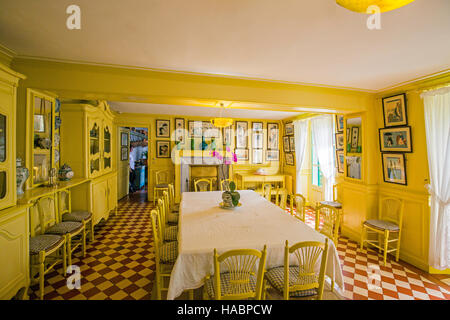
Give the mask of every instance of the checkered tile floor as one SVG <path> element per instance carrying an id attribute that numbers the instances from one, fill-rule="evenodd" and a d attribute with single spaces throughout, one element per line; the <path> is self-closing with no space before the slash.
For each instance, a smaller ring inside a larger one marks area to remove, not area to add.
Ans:
<path id="1" fill-rule="evenodd" d="M 81 288 L 69 290 L 66 285 L 66 279 L 61 274 L 61 265 L 45 277 L 45 300 L 107 299 L 117 300 L 130 299 L 150 299 L 154 272 L 154 254 L 148 210 L 152 205 L 141 198 L 134 199 L 121 201 L 117 213 L 113 216 L 102 226 L 96 227 L 96 237 L 94 243 L 88 243 L 86 257 L 82 258 L 79 250 L 74 253 L 73 263 L 80 267 L 81 275 Z M 362 300 L 373 299 L 443 299 L 450 300 L 450 287 L 444 282 L 450 280 L 445 276 L 432 276 L 404 262 L 397 263 L 389 258 L 386 268 L 382 262 L 382 256 L 372 249 L 360 251 L 357 243 L 341 236 L 337 248 L 343 270 L 345 285 L 345 291 L 344 296 L 348 299 Z M 314 214 L 312 210 L 307 210 L 307 224 L 314 227 Z M 30 299 L 37 299 L 38 285 L 33 285 L 29 291 Z"/>

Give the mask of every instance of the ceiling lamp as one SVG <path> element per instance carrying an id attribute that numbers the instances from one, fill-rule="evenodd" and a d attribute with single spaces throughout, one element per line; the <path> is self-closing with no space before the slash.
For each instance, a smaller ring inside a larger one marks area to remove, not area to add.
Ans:
<path id="1" fill-rule="evenodd" d="M 337 4 L 349 10 L 360 13 L 367 13 L 368 8 L 373 5 L 379 7 L 381 12 L 385 12 L 393 10 L 404 6 L 414 1 L 415 0 L 336 0 Z"/>
<path id="2" fill-rule="evenodd" d="M 224 107 L 224 103 L 222 102 L 220 102 L 220 113 L 219 117 L 212 119 L 211 122 L 215 127 L 219 128 L 223 128 L 231 126 L 233 122 L 233 119 L 229 118 L 223 118 L 222 116 Z"/>

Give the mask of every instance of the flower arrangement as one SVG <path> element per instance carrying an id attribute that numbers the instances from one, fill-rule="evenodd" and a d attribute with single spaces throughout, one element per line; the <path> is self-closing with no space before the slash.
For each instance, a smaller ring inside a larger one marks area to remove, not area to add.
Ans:
<path id="1" fill-rule="evenodd" d="M 224 183 L 225 190 L 222 194 L 223 203 L 223 207 L 228 208 L 233 208 L 239 205 L 240 195 L 236 190 L 236 184 L 232 181 Z M 237 155 L 231 151 L 229 146 L 227 145 L 223 157 L 221 153 L 214 150 L 211 153 L 212 157 L 214 157 L 222 162 L 222 164 L 229 165 L 237 162 Z M 225 177 L 224 171 L 224 166 L 220 166 L 221 174 L 222 172 L 222 177 Z"/>

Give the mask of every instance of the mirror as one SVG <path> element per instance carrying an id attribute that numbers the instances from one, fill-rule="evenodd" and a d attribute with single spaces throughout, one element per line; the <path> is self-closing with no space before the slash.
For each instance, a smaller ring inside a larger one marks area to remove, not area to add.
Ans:
<path id="1" fill-rule="evenodd" d="M 350 178 L 357 179 L 362 179 L 361 175 L 362 173 L 362 119 L 363 118 L 359 117 L 346 118 L 346 176 Z"/>

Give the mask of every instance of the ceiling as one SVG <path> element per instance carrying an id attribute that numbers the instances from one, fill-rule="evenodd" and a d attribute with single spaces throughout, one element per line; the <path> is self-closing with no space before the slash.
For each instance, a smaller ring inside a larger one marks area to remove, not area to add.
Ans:
<path id="1" fill-rule="evenodd" d="M 166 115 L 173 115 L 199 117 L 209 117 L 211 118 L 220 116 L 220 109 L 213 107 L 180 106 L 178 105 L 152 104 L 144 103 L 122 102 L 109 101 L 109 104 L 112 110 L 127 113 L 134 113 Z M 222 112 L 222 117 L 247 119 L 276 120 L 282 120 L 301 114 L 301 112 L 266 111 L 262 110 L 255 110 L 232 108 L 224 108 Z"/>
<path id="2" fill-rule="evenodd" d="M 450 0 L 417 0 L 403 8 L 381 14 L 381 30 L 368 30 L 366 26 L 367 15 L 355 13 L 336 5 L 335 0 L 244 0 L 76 0 L 0 0 L 0 43 L 21 56 L 27 56 L 190 72 L 354 88 L 377 91 L 399 83 L 442 71 L 450 67 Z M 66 7 L 75 3 L 81 7 L 81 30 L 67 30 L 66 25 Z"/>

